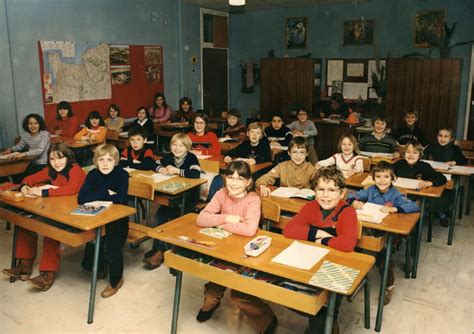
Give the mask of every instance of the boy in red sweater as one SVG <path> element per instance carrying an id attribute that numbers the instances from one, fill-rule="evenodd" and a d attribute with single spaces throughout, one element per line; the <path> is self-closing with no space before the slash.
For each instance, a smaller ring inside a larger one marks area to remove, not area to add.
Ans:
<path id="1" fill-rule="evenodd" d="M 283 231 L 284 236 L 289 238 L 312 241 L 319 243 L 344 252 L 353 252 L 356 245 L 358 236 L 357 221 L 357 215 L 355 209 L 344 201 L 346 190 L 345 179 L 342 172 L 332 166 L 330 167 L 324 167 L 318 170 L 315 176 L 315 184 L 316 200 L 310 202 L 304 206 L 298 214 L 293 217 L 285 227 Z M 309 317 L 309 326 L 305 333 L 322 333 L 324 329 L 326 314 L 326 309 L 324 309 L 314 316 Z M 338 309 L 343 297 L 339 296 L 336 299 L 336 305 L 334 313 L 333 333 L 338 331 L 337 319 Z"/>

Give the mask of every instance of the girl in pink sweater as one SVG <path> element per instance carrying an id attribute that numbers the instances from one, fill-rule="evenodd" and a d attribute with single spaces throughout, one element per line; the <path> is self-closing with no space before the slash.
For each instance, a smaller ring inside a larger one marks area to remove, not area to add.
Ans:
<path id="1" fill-rule="evenodd" d="M 203 227 L 212 227 L 217 226 L 238 235 L 251 237 L 256 234 L 260 220 L 261 210 L 261 199 L 253 190 L 254 186 L 251 176 L 250 166 L 245 161 L 232 161 L 225 172 L 225 187 L 218 191 L 208 205 L 202 210 L 197 219 L 196 224 Z M 271 308 L 258 298 L 237 291 L 231 290 L 231 299 L 247 316 L 257 328 L 260 333 L 273 333 L 277 326 L 277 319 Z M 207 321 L 218 307 L 227 287 L 223 286 L 210 282 L 205 285 L 204 300 L 203 305 L 196 318 L 200 322 Z"/>

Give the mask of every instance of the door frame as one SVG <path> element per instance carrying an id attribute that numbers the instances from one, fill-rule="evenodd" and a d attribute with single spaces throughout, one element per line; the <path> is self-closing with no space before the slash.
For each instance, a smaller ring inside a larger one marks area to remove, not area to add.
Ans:
<path id="1" fill-rule="evenodd" d="M 466 109 L 464 123 L 463 135 L 463 139 L 466 140 L 468 135 L 469 130 L 469 126 L 470 114 L 474 111 L 471 103 L 472 96 L 471 96 L 473 80 L 474 76 L 474 45 L 472 45 L 471 52 L 471 58 L 469 76 L 468 80 Z"/>
<path id="2" fill-rule="evenodd" d="M 229 70 L 229 62 L 230 52 L 229 47 L 225 48 L 220 48 L 214 47 L 213 43 L 204 43 L 203 38 L 204 40 L 204 28 L 203 30 L 204 17 L 203 19 L 204 14 L 209 14 L 214 15 L 223 16 L 227 17 L 229 25 L 229 13 L 217 11 L 204 8 L 200 8 L 200 60 L 201 58 L 200 65 L 200 108 L 203 109 L 204 107 L 204 94 L 203 71 L 203 48 L 227 49 L 227 104 L 229 107 L 230 95 L 230 88 L 229 83 L 230 85 Z"/>

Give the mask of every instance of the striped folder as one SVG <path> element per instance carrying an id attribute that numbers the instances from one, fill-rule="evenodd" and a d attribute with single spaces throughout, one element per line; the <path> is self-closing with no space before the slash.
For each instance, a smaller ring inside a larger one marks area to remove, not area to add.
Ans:
<path id="1" fill-rule="evenodd" d="M 360 271 L 349 267 L 337 264 L 325 260 L 319 270 L 313 275 L 309 281 L 309 284 L 319 287 L 342 293 L 346 293 L 351 287 L 353 283 L 357 277 L 359 275 Z"/>

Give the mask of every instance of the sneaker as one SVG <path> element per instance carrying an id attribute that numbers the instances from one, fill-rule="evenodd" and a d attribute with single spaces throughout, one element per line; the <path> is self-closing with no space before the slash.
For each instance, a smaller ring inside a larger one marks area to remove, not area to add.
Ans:
<path id="1" fill-rule="evenodd" d="M 28 279 L 27 282 L 34 287 L 43 291 L 47 291 L 53 284 L 55 279 L 55 272 L 49 271 L 45 271 L 41 273 L 41 274 L 34 278 Z"/>
<path id="2" fill-rule="evenodd" d="M 196 317 L 196 319 L 199 322 L 204 322 L 208 320 L 212 317 L 213 312 L 220 306 L 220 300 L 213 308 L 207 311 L 203 311 L 201 308 Z"/>
<path id="3" fill-rule="evenodd" d="M 122 277 L 115 287 L 112 287 L 110 283 L 109 281 L 109 283 L 105 289 L 101 292 L 101 297 L 103 298 L 107 298 L 112 296 L 117 293 L 119 289 L 123 286 L 124 280 L 124 278 Z"/>

